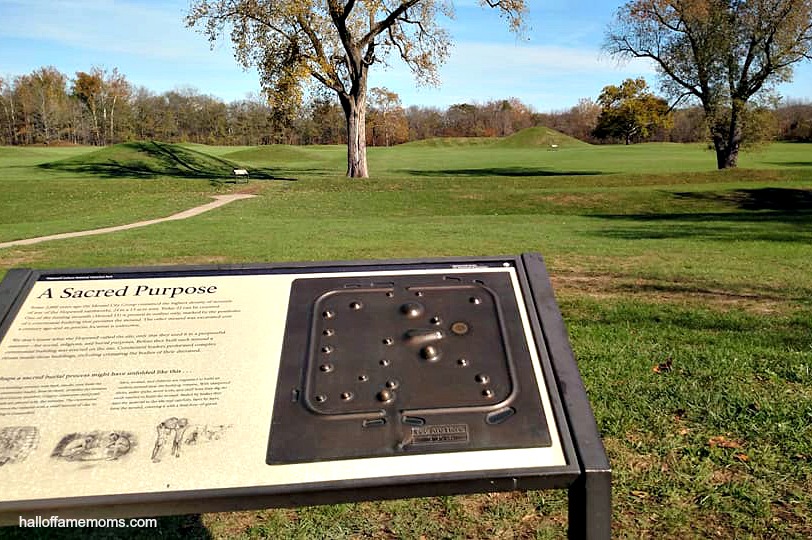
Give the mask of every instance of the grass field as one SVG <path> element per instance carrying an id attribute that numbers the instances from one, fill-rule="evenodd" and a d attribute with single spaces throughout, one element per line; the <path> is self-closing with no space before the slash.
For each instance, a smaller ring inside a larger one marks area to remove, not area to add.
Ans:
<path id="1" fill-rule="evenodd" d="M 160 217 L 207 201 L 210 194 L 248 190 L 259 196 L 191 219 L 119 233 L 0 250 L 0 274 L 14 266 L 59 267 L 512 254 L 539 250 L 545 257 L 614 471 L 614 536 L 621 538 L 812 538 L 812 145 L 775 144 L 743 154 L 738 171 L 714 171 L 715 156 L 702 145 L 655 144 L 593 147 L 539 129 L 503 140 L 437 140 L 369 151 L 370 180 L 343 179 L 345 154 L 341 147 L 283 147 L 232 148 L 141 143 L 105 148 L 0 148 L 0 241 Z M 565 534 L 567 501 L 561 492 L 529 492 L 165 518 L 160 521 L 164 537 L 389 538 L 556 538 Z M 248 185 L 225 182 L 232 164 L 256 171 Z M 0 536 L 22 538 L 25 531 L 6 528 Z M 152 537 L 154 531 L 127 531 L 132 536 Z M 78 539 L 89 531 L 72 531 Z"/>

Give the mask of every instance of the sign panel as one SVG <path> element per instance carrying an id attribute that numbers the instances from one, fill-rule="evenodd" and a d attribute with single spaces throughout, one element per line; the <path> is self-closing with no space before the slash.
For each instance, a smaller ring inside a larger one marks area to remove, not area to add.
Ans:
<path id="1" fill-rule="evenodd" d="M 486 471 L 564 471 L 576 466 L 568 456 L 568 430 L 556 408 L 559 399 L 542 344 L 535 339 L 516 265 L 487 264 L 378 268 L 269 269 L 42 273 L 28 290 L 0 344 L 0 511 L 5 507 L 48 507 L 47 501 L 83 497 L 160 494 L 188 498 L 193 491 L 239 488 L 281 488 L 330 483 L 362 485 L 370 479 L 461 477 Z"/>

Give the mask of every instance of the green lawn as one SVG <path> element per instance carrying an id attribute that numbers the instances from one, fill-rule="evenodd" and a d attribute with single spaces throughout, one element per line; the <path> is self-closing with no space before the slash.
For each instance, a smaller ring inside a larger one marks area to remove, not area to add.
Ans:
<path id="1" fill-rule="evenodd" d="M 60 267 L 513 254 L 537 250 L 545 256 L 615 474 L 614 535 L 623 538 L 810 538 L 812 529 L 812 145 L 775 144 L 743 154 L 738 171 L 714 171 L 715 156 L 702 145 L 654 144 L 598 147 L 561 141 L 559 150 L 549 150 L 548 133 L 531 132 L 504 142 L 453 140 L 370 149 L 370 180 L 343 179 L 345 149 L 338 147 L 209 148 L 201 145 L 129 146 L 95 149 L 0 148 L 0 241 L 159 217 L 205 202 L 211 194 L 247 189 L 259 195 L 194 218 L 125 232 L 0 250 L 0 275 L 13 266 Z M 560 492 L 530 492 L 208 515 L 162 519 L 163 534 L 173 538 L 207 531 L 215 537 L 350 538 L 422 538 L 559 537 L 566 528 L 566 501 Z M 249 185 L 226 182 L 231 164 L 248 167 L 254 174 Z M 0 529 L 0 535 L 21 536 L 17 529 Z"/>

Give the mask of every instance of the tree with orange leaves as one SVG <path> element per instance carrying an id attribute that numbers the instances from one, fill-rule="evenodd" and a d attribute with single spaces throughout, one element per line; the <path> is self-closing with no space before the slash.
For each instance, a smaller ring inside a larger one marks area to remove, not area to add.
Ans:
<path id="1" fill-rule="evenodd" d="M 437 22 L 440 15 L 453 16 L 453 0 L 194 0 L 186 21 L 189 26 L 200 25 L 213 44 L 228 26 L 237 59 L 245 66 L 257 66 L 264 86 L 275 106 L 283 107 L 300 102 L 305 82 L 313 81 L 336 93 L 346 118 L 348 138 L 348 156 L 347 177 L 367 177 L 365 124 L 368 71 L 374 63 L 385 63 L 389 57 L 399 57 L 413 72 L 420 82 L 437 82 L 437 70 L 448 55 L 450 36 Z M 480 6 L 498 9 L 507 19 L 512 30 L 520 30 L 526 9 L 526 0 L 479 0 Z"/>

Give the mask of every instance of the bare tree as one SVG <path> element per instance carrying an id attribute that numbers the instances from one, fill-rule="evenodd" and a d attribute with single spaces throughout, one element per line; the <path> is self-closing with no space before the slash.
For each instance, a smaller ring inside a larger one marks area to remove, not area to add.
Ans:
<path id="1" fill-rule="evenodd" d="M 812 102 L 805 100 L 790 100 L 776 110 L 776 114 L 778 122 L 778 126 L 781 138 L 799 142 L 812 142 Z"/>
<path id="2" fill-rule="evenodd" d="M 450 44 L 449 34 L 437 23 L 438 15 L 453 15 L 453 1 L 446 0 L 194 0 L 186 20 L 189 26 L 200 25 L 213 44 L 229 25 L 236 58 L 246 67 L 254 65 L 259 69 L 263 84 L 276 107 L 288 107 L 300 101 L 305 81 L 310 78 L 336 93 L 345 115 L 348 135 L 347 172 L 348 177 L 367 177 L 365 130 L 366 96 L 369 67 L 378 62 L 384 62 L 390 53 L 399 57 L 413 72 L 420 81 L 432 83 L 437 81 L 437 69 L 447 57 Z M 496 8 L 507 18 L 512 29 L 519 30 L 526 7 L 526 0 L 478 0 L 481 5 Z"/>
<path id="3" fill-rule="evenodd" d="M 16 144 L 16 123 L 14 91 L 9 81 L 0 76 L 0 104 L 2 104 L 4 119 L 4 138 L 0 140 L 8 144 Z"/>
<path id="4" fill-rule="evenodd" d="M 663 89 L 677 102 L 685 97 L 692 97 L 701 103 L 716 152 L 718 169 L 735 167 L 741 143 L 748 101 L 771 89 L 776 83 L 791 80 L 793 64 L 809 58 L 812 45 L 812 0 L 631 0 L 620 8 L 614 23 L 609 29 L 605 49 L 617 57 L 647 58 L 654 61 L 662 77 Z"/>
<path id="5" fill-rule="evenodd" d="M 117 109 L 121 103 L 130 97 L 132 90 L 124 75 L 115 68 L 109 73 L 101 68 L 95 67 L 89 72 L 77 72 L 73 84 L 73 94 L 86 108 L 91 116 L 93 131 L 93 144 L 104 145 L 115 140 L 115 121 Z"/>
<path id="6" fill-rule="evenodd" d="M 375 87 L 370 90 L 369 105 L 371 109 L 371 120 L 368 124 L 372 128 L 367 139 L 374 145 L 388 146 L 405 142 L 408 138 L 408 125 L 403 108 L 398 94 L 386 88 Z"/>
<path id="7" fill-rule="evenodd" d="M 33 99 L 33 110 L 37 124 L 37 130 L 45 144 L 59 138 L 64 118 L 64 106 L 67 100 L 66 87 L 67 77 L 52 66 L 37 69 L 29 75 L 20 79 L 28 85 Z"/>

